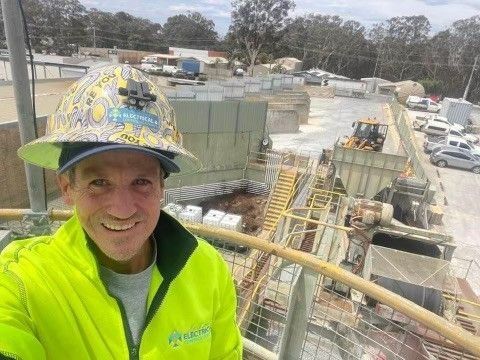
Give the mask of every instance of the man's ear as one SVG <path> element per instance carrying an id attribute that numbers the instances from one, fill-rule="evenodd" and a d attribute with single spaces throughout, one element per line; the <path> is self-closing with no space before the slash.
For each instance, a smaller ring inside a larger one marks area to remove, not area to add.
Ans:
<path id="1" fill-rule="evenodd" d="M 72 206 L 74 205 L 73 196 L 73 186 L 69 177 L 69 175 L 64 173 L 65 174 L 58 174 L 56 180 L 57 178 L 57 183 L 64 201 L 66 205 Z"/>

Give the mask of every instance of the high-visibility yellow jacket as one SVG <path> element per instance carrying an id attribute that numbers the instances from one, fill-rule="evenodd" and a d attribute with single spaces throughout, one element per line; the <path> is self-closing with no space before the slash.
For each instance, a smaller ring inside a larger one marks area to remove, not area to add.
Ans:
<path id="1" fill-rule="evenodd" d="M 163 212 L 154 233 L 157 243 L 157 261 L 149 290 L 147 318 L 139 346 L 134 346 L 123 308 L 118 300 L 111 296 L 99 276 L 98 265 L 84 232 L 75 216 L 63 225 L 54 235 L 16 241 L 5 248 L 0 257 L 0 357 L 19 359 L 186 359 L 242 359 L 241 337 L 236 322 L 236 295 L 230 271 L 218 252 L 203 240 L 196 238 L 170 216 Z"/>

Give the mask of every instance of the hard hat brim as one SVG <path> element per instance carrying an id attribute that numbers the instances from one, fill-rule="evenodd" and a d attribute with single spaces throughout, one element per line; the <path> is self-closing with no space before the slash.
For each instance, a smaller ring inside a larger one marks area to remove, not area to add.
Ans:
<path id="1" fill-rule="evenodd" d="M 80 143 L 91 143 L 96 141 L 94 139 L 82 138 L 82 129 L 78 129 L 78 133 L 75 131 L 68 134 L 61 135 L 55 134 L 46 135 L 20 147 L 17 152 L 18 156 L 28 163 L 47 169 L 59 170 L 59 160 L 62 149 L 62 144 L 71 142 Z M 163 170 L 171 169 L 172 174 L 179 173 L 183 175 L 194 173 L 199 171 L 201 167 L 200 161 L 186 149 L 172 142 L 163 141 L 162 147 L 156 148 L 139 145 L 122 144 L 115 142 L 107 142 L 101 142 L 112 149 L 128 148 L 145 152 L 155 156 L 160 151 L 171 153 L 174 158 L 172 159 L 158 157 L 162 164 L 167 167 Z"/>
<path id="2" fill-rule="evenodd" d="M 181 172 L 178 166 L 173 160 L 173 153 L 170 159 L 165 152 L 164 155 L 158 151 L 155 151 L 148 148 L 124 144 L 88 144 L 83 146 L 78 147 L 79 149 L 70 155 L 69 155 L 64 164 L 59 164 L 58 173 L 64 173 L 83 160 L 98 154 L 109 151 L 120 151 L 125 150 L 139 152 L 154 157 L 158 159 L 164 171 L 168 174 Z"/>

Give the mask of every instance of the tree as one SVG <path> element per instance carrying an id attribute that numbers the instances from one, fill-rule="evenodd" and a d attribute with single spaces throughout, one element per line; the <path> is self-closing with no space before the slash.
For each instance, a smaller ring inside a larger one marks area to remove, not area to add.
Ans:
<path id="1" fill-rule="evenodd" d="M 218 43 L 218 35 L 215 29 L 215 25 L 213 21 L 204 17 L 203 15 L 198 12 L 188 12 L 186 15 L 182 14 L 169 17 L 163 27 L 163 36 L 166 42 L 171 46 L 192 47 L 202 49 L 206 49 L 215 45 Z"/>
<path id="2" fill-rule="evenodd" d="M 294 56 L 303 61 L 304 68 L 310 68 L 314 67 L 356 78 L 368 71 L 367 67 L 371 62 L 368 58 L 370 50 L 365 35 L 365 28 L 355 21 L 345 21 L 339 16 L 327 16 L 316 14 L 308 14 L 289 21 L 285 30 L 285 34 L 280 43 L 278 56 Z"/>
<path id="3" fill-rule="evenodd" d="M 428 42 L 428 35 L 431 27 L 429 21 L 424 15 L 419 16 L 405 16 L 392 18 L 383 23 L 376 24 L 370 32 L 370 39 L 376 45 L 379 55 L 379 74 L 391 74 L 391 80 L 400 80 L 416 78 L 422 75 L 423 68 L 421 62 L 424 57 Z"/>
<path id="4" fill-rule="evenodd" d="M 229 31 L 235 38 L 238 46 L 247 53 L 249 59 L 250 73 L 253 73 L 253 69 L 258 55 L 263 48 L 280 40 L 283 35 L 285 24 L 289 11 L 293 9 L 295 5 L 292 0 L 232 0 L 232 22 Z"/>

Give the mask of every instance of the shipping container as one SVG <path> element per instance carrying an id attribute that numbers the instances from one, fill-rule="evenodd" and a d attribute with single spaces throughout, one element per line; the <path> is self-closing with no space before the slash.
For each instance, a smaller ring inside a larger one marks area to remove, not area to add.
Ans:
<path id="1" fill-rule="evenodd" d="M 459 124 L 463 126 L 467 126 L 469 124 L 469 120 L 473 105 L 469 102 L 463 99 L 445 98 L 442 103 L 442 107 L 440 111 L 440 115 L 446 117 L 449 122 Z"/>
<path id="2" fill-rule="evenodd" d="M 201 69 L 201 62 L 195 59 L 185 59 L 181 60 L 181 67 L 184 71 L 195 73 L 193 74 L 197 75 L 201 72 L 200 67 Z"/>

